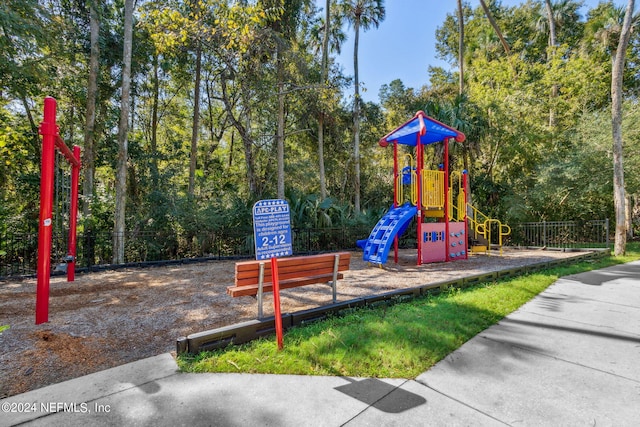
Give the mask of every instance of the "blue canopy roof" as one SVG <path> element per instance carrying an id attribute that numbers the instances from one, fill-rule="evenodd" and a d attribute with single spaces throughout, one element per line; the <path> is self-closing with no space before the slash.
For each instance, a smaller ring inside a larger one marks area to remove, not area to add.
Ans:
<path id="1" fill-rule="evenodd" d="M 454 138 L 459 142 L 465 141 L 465 135 L 462 133 L 428 116 L 423 111 L 418 111 L 414 117 L 408 121 L 380 139 L 379 144 L 382 146 L 386 146 L 390 143 L 396 142 L 405 145 L 416 146 L 418 134 L 420 136 L 420 143 L 424 145 L 441 142 L 449 138 Z"/>

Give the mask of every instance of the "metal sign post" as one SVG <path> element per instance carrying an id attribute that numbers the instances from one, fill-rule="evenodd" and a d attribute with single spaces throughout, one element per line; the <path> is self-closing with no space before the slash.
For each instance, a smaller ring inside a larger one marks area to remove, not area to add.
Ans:
<path id="1" fill-rule="evenodd" d="M 283 349 L 283 342 L 282 319 L 281 315 L 277 258 L 293 254 L 291 234 L 290 215 L 289 204 L 284 200 L 276 199 L 258 201 L 253 208 L 254 240 L 255 240 L 256 260 L 271 260 L 272 281 L 273 287 L 276 334 L 279 349 Z"/>

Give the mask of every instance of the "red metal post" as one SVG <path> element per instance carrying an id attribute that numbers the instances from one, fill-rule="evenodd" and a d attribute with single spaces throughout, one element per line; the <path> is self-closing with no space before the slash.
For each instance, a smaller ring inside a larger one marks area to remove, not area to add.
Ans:
<path id="1" fill-rule="evenodd" d="M 80 166 L 80 160 L 75 158 L 75 154 L 69 149 L 61 138 L 56 134 L 55 141 L 55 146 L 60 152 L 69 162 L 72 166 Z"/>
<path id="2" fill-rule="evenodd" d="M 449 138 L 445 138 L 443 141 L 444 145 L 444 181 L 444 208 L 445 230 L 445 261 L 450 261 L 450 253 L 449 224 L 449 158 Z"/>
<path id="3" fill-rule="evenodd" d="M 77 224 L 78 202 L 78 196 L 79 176 L 81 164 L 80 163 L 80 158 L 81 150 L 79 146 L 73 146 L 73 157 L 77 161 L 73 163 L 72 169 L 71 186 L 70 218 L 69 225 L 68 248 L 67 253 L 70 258 L 70 262 L 67 263 L 67 281 L 70 282 L 74 281 L 75 277 L 76 249 L 77 244 L 76 233 Z"/>
<path id="4" fill-rule="evenodd" d="M 394 181 L 393 179 L 394 194 L 394 198 L 393 207 L 396 208 L 399 206 L 398 201 L 398 192 L 397 194 L 399 173 L 398 166 L 398 145 L 397 140 L 394 140 L 393 147 L 394 164 L 393 165 L 393 173 Z M 397 265 L 399 259 L 398 256 L 398 238 L 397 233 L 394 238 L 394 261 Z M 402 178 L 400 176 L 400 185 L 403 186 Z M 401 200 L 400 203 L 404 203 L 404 200 Z"/>
<path id="5" fill-rule="evenodd" d="M 280 304 L 279 284 L 278 271 L 277 258 L 273 257 L 271 260 L 272 282 L 273 289 L 274 307 L 274 313 L 276 332 L 277 341 L 278 349 L 281 350 L 283 349 L 283 331 L 281 311 Z"/>
<path id="6" fill-rule="evenodd" d="M 38 243 L 37 278 L 36 301 L 36 324 L 48 322 L 50 271 L 50 262 L 52 230 L 52 215 L 54 172 L 55 140 L 58 134 L 58 128 L 56 124 L 56 99 L 47 96 L 44 101 L 44 119 L 40 126 L 39 133 L 43 136 L 42 143 L 40 196 L 40 209 Z"/>
<path id="7" fill-rule="evenodd" d="M 394 192 L 394 197 L 393 206 L 398 208 L 399 204 L 398 201 L 397 184 L 397 180 L 399 175 L 398 162 L 398 144 L 396 139 L 393 143 L 393 155 L 394 159 L 393 166 L 393 174 L 394 182 L 393 180 Z M 401 204 L 404 201 L 400 201 Z"/>
<path id="8" fill-rule="evenodd" d="M 422 194 L 423 190 L 422 185 L 422 174 L 424 165 L 423 154 L 424 150 L 421 141 L 421 137 L 424 133 L 424 124 L 421 124 L 421 131 L 417 133 L 416 148 L 416 157 L 417 201 L 416 200 L 417 213 L 417 266 L 422 265 L 422 238 L 423 240 L 422 231 Z M 423 113 L 419 111 L 419 119 L 423 121 Z"/>
<path id="9" fill-rule="evenodd" d="M 468 171 L 463 169 L 462 177 L 464 197 L 464 228 L 465 254 L 464 259 L 468 259 L 469 246 L 468 244 L 469 240 L 468 227 L 468 216 L 467 218 L 468 210 L 467 206 L 468 204 L 468 193 L 467 189 L 468 181 Z"/>

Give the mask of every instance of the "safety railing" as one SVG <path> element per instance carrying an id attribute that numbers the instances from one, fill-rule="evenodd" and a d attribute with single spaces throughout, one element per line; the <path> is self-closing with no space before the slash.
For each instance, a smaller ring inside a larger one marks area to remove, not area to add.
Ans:
<path id="1" fill-rule="evenodd" d="M 476 231 L 486 239 L 489 247 L 493 244 L 494 238 L 498 239 L 495 243 L 498 247 L 501 256 L 503 252 L 503 245 L 504 237 L 508 236 L 511 232 L 510 226 L 502 224 L 500 220 L 494 219 L 487 219 L 485 222 L 476 226 Z M 486 254 L 490 254 L 489 250 Z"/>
<path id="2" fill-rule="evenodd" d="M 491 219 L 486 215 L 470 204 L 467 204 L 467 208 L 470 213 L 468 216 L 468 220 L 470 224 L 470 229 L 476 232 L 478 225 L 483 224 L 487 221 Z"/>
<path id="3" fill-rule="evenodd" d="M 421 205 L 425 209 L 444 209 L 444 172 L 435 170 L 423 170 L 421 175 L 422 193 Z M 416 170 L 410 167 L 405 167 L 395 180 L 395 187 L 396 205 L 402 205 L 406 200 L 405 187 L 409 187 L 408 201 L 415 206 L 418 201 L 418 180 Z"/>
<path id="4" fill-rule="evenodd" d="M 422 170 L 422 204 L 425 209 L 443 209 L 444 205 L 444 172 L 435 170 Z"/>
<path id="5" fill-rule="evenodd" d="M 503 252 L 503 246 L 505 242 L 505 238 L 511 234 L 511 228 L 506 224 L 504 224 L 499 220 L 489 217 L 470 204 L 467 204 L 467 210 L 472 213 L 468 217 L 470 228 L 477 239 L 478 235 L 487 241 L 486 249 L 486 253 L 490 255 L 490 247 L 493 245 L 497 245 L 501 256 Z"/>
<path id="6" fill-rule="evenodd" d="M 463 221 L 465 218 L 465 208 L 466 202 L 464 193 L 459 192 L 456 198 L 456 203 L 453 203 L 453 193 L 450 188 L 448 195 L 448 211 L 449 221 Z"/>

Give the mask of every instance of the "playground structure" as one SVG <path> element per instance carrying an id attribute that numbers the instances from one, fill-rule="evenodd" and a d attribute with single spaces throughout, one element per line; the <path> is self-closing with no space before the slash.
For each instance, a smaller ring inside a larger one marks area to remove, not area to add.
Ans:
<path id="1" fill-rule="evenodd" d="M 67 247 L 67 255 L 64 260 L 66 264 L 67 282 L 75 281 L 76 236 L 79 174 L 81 165 L 80 156 L 80 146 L 74 146 L 73 151 L 69 149 L 59 135 L 59 128 L 56 123 L 56 114 L 57 104 L 55 99 L 47 96 L 44 101 L 44 117 L 39 129 L 42 139 L 41 178 L 40 189 L 40 207 L 38 241 L 36 304 L 36 324 L 48 323 L 49 292 L 51 265 L 52 232 L 53 224 L 52 218 L 54 191 L 55 159 L 56 148 L 72 166 L 71 175 L 69 214 L 69 229 Z"/>
<path id="2" fill-rule="evenodd" d="M 357 241 L 364 251 L 363 260 L 379 265 L 386 263 L 392 244 L 394 248 L 394 261 L 398 263 L 398 240 L 410 225 L 412 219 L 416 217 L 417 245 L 417 264 L 436 262 L 444 262 L 467 259 L 469 251 L 482 251 L 488 254 L 494 239 L 502 254 L 502 239 L 510 233 L 510 228 L 496 219 L 489 218 L 468 203 L 468 172 L 449 171 L 449 141 L 463 142 L 466 138 L 464 134 L 418 111 L 415 116 L 380 139 L 378 144 L 383 147 L 393 144 L 394 202 L 390 209 L 378 222 L 367 239 Z M 443 143 L 443 159 L 437 170 L 429 170 L 424 167 L 424 147 L 437 143 Z M 414 154 L 405 153 L 400 158 L 399 145 L 415 147 Z"/>

